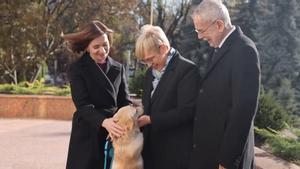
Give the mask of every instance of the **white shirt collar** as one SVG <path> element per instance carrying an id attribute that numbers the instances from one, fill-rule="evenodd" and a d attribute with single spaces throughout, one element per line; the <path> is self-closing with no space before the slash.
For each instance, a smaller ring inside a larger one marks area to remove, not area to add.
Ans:
<path id="1" fill-rule="evenodd" d="M 233 27 L 229 32 L 222 40 L 218 47 L 221 48 L 224 43 L 229 36 L 233 33 L 236 28 L 233 24 Z"/>

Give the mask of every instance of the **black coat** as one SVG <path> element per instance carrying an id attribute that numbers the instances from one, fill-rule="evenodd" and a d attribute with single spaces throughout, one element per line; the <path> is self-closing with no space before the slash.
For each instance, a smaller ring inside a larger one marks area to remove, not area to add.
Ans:
<path id="1" fill-rule="evenodd" d="M 104 145 L 107 135 L 107 130 L 100 126 L 105 118 L 112 117 L 118 108 L 130 104 L 125 78 L 125 74 L 123 66 L 109 57 L 108 56 L 107 71 L 106 75 L 86 52 L 81 58 L 70 66 L 70 79 L 72 98 L 76 108 L 76 111 L 73 116 L 72 127 L 67 163 L 67 169 L 99 169 L 103 168 L 104 154 Z"/>
<path id="2" fill-rule="evenodd" d="M 190 169 L 217 169 L 219 163 L 227 169 L 252 169 L 254 164 L 254 145 L 253 122 L 257 109 L 260 84 L 260 68 L 258 54 L 255 43 L 243 34 L 239 27 L 235 27 L 238 28 L 231 34 L 217 53 L 213 62 L 200 84 L 199 95 L 197 101 L 197 108 L 194 123 L 193 148 Z"/>
<path id="3" fill-rule="evenodd" d="M 195 64 L 185 59 L 176 51 L 176 53 L 170 61 L 151 99 L 152 83 L 153 77 L 151 67 L 146 73 L 146 77 L 143 97 L 142 102 L 144 106 L 144 113 L 150 116 L 151 124 L 143 128 L 144 142 L 143 156 L 145 169 L 184 169 L 188 167 L 188 160 L 190 157 L 190 153 L 192 142 L 192 125 L 195 109 L 195 101 L 197 96 L 198 82 L 200 79 L 198 69 Z"/>

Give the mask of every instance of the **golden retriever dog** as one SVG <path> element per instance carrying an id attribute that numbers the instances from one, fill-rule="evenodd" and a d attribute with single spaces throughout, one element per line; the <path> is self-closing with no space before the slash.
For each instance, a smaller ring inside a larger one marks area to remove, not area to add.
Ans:
<path id="1" fill-rule="evenodd" d="M 125 129 L 125 134 L 119 138 L 112 138 L 113 145 L 114 151 L 114 155 L 112 163 L 112 168 L 110 169 L 143 169 L 143 160 L 141 154 L 142 149 L 143 145 L 143 135 L 140 130 L 138 126 L 137 121 L 138 117 L 142 114 L 142 109 L 136 108 L 132 106 L 127 106 L 120 108 L 116 114 L 113 117 L 118 119 L 117 125 L 118 124 Z"/>

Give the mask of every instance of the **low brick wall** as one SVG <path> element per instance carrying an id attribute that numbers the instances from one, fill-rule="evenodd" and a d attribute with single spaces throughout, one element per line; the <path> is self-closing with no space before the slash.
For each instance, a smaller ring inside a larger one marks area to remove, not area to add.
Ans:
<path id="1" fill-rule="evenodd" d="M 68 120 L 72 119 L 72 116 L 75 111 L 75 108 L 73 104 L 72 100 L 70 96 L 55 96 L 23 95 L 16 95 L 0 94 L 0 118 L 36 118 L 51 119 Z"/>

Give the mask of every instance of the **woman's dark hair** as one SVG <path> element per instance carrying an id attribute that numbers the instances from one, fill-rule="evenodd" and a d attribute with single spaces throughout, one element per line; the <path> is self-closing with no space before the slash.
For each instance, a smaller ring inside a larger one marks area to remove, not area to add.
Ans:
<path id="1" fill-rule="evenodd" d="M 68 48 L 72 50 L 75 53 L 79 53 L 85 50 L 91 41 L 98 37 L 104 35 L 102 34 L 107 34 L 110 45 L 112 45 L 112 39 L 113 31 L 106 26 L 106 25 L 99 21 L 96 20 L 89 23 L 81 29 L 81 31 L 75 33 L 71 33 L 62 35 L 62 38 L 66 41 L 68 42 Z"/>

